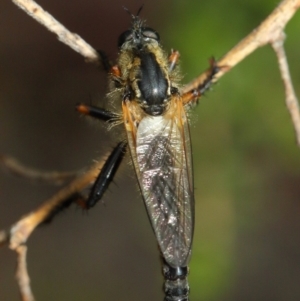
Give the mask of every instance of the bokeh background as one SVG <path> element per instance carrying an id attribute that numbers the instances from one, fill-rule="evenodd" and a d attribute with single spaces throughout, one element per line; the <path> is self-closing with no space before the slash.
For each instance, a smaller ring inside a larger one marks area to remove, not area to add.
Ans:
<path id="1" fill-rule="evenodd" d="M 190 266 L 191 300 L 196 301 L 267 301 L 300 301 L 300 151 L 296 145 L 292 126 L 284 102 L 284 91 L 274 53 L 269 46 L 255 52 L 231 71 L 203 98 L 191 117 L 191 129 L 194 155 L 196 198 L 196 225 L 192 260 Z M 91 122 L 75 113 L 74 107 L 77 102 L 105 103 L 106 76 L 92 65 L 86 64 L 80 56 L 61 43 L 50 33 L 15 6 L 8 0 L 0 1 L 0 153 L 12 155 L 28 166 L 44 170 L 76 170 L 86 167 L 113 147 L 115 141 L 98 122 Z M 37 300 L 99 300 L 162 300 L 162 274 L 156 244 L 139 193 L 135 177 L 127 157 L 120 171 L 104 198 L 105 206 L 100 204 L 87 213 L 72 208 L 61 214 L 51 224 L 36 231 L 29 240 L 28 260 L 33 290 Z M 117 55 L 116 41 L 120 33 L 129 27 L 130 19 L 122 4 L 134 12 L 143 4 L 142 18 L 160 33 L 165 50 L 178 49 L 181 53 L 184 82 L 188 82 L 208 67 L 208 59 L 213 55 L 218 59 L 260 23 L 275 7 L 279 1 L 263 0 L 216 0 L 204 1 L 178 0 L 74 1 L 44 0 L 39 3 L 72 31 L 77 33 L 97 49 L 104 49 L 113 60 Z M 59 188 L 44 184 L 35 184 L 0 171 L 0 228 L 6 228 L 56 192 Z M 296 91 L 299 97 L 300 63 L 300 17 L 299 11 L 287 26 L 286 49 Z M 0 251 L 0 301 L 20 300 L 14 279 L 15 254 L 3 247 Z"/>

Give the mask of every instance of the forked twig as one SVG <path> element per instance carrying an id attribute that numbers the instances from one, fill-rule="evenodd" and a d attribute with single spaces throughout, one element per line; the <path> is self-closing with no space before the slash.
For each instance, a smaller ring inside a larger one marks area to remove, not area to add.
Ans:
<path id="1" fill-rule="evenodd" d="M 276 53 L 281 74 L 282 79 L 284 83 L 286 94 L 286 104 L 290 114 L 296 135 L 297 144 L 300 148 L 300 114 L 298 101 L 294 91 L 290 75 L 287 61 L 283 46 L 284 36 L 284 29 L 288 21 L 289 21 L 300 6 L 300 0 L 284 0 L 274 10 L 262 23 L 232 49 L 222 58 L 217 62 L 218 66 L 221 66 L 220 71 L 216 75 L 214 81 L 216 81 L 255 50 L 260 47 L 270 44 Z M 183 88 L 183 93 L 184 92 L 197 88 L 200 83 L 206 78 L 206 74 L 211 71 L 209 69 Z"/>
<path id="2" fill-rule="evenodd" d="M 25 301 L 35 301 L 30 287 L 30 279 L 27 271 L 26 256 L 27 247 L 25 245 L 28 239 L 36 227 L 48 219 L 52 212 L 63 205 L 67 200 L 81 191 L 93 182 L 104 164 L 104 160 L 101 160 L 93 165 L 86 173 L 77 178 L 68 185 L 60 190 L 51 198 L 47 200 L 36 210 L 23 217 L 11 227 L 9 231 L 0 231 L 0 245 L 8 244 L 11 249 L 17 252 L 18 256 L 17 271 L 16 276 L 22 300 Z"/>
<path id="3" fill-rule="evenodd" d="M 78 177 L 68 185 L 59 190 L 54 196 L 47 200 L 37 209 L 24 217 L 11 227 L 10 234 L 10 248 L 14 250 L 20 245 L 25 243 L 32 232 L 38 225 L 42 223 L 49 218 L 49 215 L 64 203 L 64 202 L 77 193 L 79 193 L 85 188 L 93 182 L 104 164 L 104 160 L 100 160 L 102 161 L 96 163 L 84 174 Z"/>
<path id="4" fill-rule="evenodd" d="M 292 80 L 290 75 L 288 63 L 283 44 L 284 44 L 284 39 L 285 37 L 283 33 L 281 39 L 279 38 L 271 44 L 277 56 L 278 62 L 283 83 L 284 83 L 286 99 L 286 105 L 289 112 L 294 125 L 296 135 L 296 139 L 299 146 L 300 146 L 300 117 L 299 102 L 296 95 L 293 87 Z"/>
<path id="5" fill-rule="evenodd" d="M 300 0 L 283 0 L 265 20 L 247 36 L 242 40 L 218 61 L 218 66 L 225 66 L 215 75 L 215 81 L 216 81 L 241 61 L 257 49 L 267 44 L 271 44 L 275 41 L 280 40 L 284 31 L 285 26 L 292 17 L 300 6 Z M 184 87 L 184 92 L 192 89 L 198 87 L 199 83 L 201 83 L 205 77 L 205 72 Z"/>

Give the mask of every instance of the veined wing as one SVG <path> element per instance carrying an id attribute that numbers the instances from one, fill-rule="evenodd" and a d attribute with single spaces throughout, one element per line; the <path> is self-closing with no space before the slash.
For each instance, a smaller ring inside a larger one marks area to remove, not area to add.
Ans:
<path id="1" fill-rule="evenodd" d="M 190 256 L 194 225 L 194 210 L 193 187 L 190 141 L 188 124 L 185 112 L 181 104 L 177 102 L 176 108 L 171 110 L 172 113 L 166 114 L 162 116 L 146 116 L 140 120 L 137 127 L 131 132 L 127 130 L 129 144 L 140 186 L 143 196 L 148 214 L 150 220 L 163 256 L 169 265 L 176 267 L 181 266 L 186 266 Z"/>

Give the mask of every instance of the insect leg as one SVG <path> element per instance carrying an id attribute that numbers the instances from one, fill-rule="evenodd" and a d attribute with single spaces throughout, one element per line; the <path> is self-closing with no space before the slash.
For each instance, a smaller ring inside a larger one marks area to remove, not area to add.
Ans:
<path id="1" fill-rule="evenodd" d="M 85 207 L 88 209 L 94 206 L 101 198 L 107 189 L 115 174 L 125 154 L 127 143 L 125 142 L 119 142 L 113 150 L 106 161 L 92 188 L 89 196 L 86 202 Z"/>
<path id="2" fill-rule="evenodd" d="M 80 113 L 86 115 L 105 121 L 113 121 L 118 118 L 118 115 L 108 110 L 94 106 L 90 105 L 83 104 L 79 104 L 76 106 L 76 110 Z"/>
<path id="3" fill-rule="evenodd" d="M 105 121 L 112 122 L 116 120 L 120 119 L 120 116 L 117 114 L 105 109 L 97 107 L 97 106 L 88 105 L 80 103 L 76 106 L 76 110 L 80 113 L 86 115 Z M 122 83 L 121 76 L 121 72 L 118 66 L 117 65 L 113 66 L 109 65 L 109 74 L 112 79 L 114 82 L 116 87 L 118 87 L 123 84 Z"/>
<path id="4" fill-rule="evenodd" d="M 182 95 L 182 100 L 184 105 L 191 104 L 196 104 L 198 100 L 211 86 L 213 82 L 214 77 L 219 71 L 221 67 L 218 66 L 214 58 L 210 58 L 210 68 L 206 78 L 205 79 L 202 83 L 200 83 L 198 87 L 189 91 L 188 91 Z"/>
<path id="5" fill-rule="evenodd" d="M 126 150 L 127 144 L 126 142 L 119 142 L 113 150 L 107 159 L 91 190 L 91 191 L 87 200 L 83 202 L 76 202 L 82 207 L 88 209 L 94 206 L 101 198 L 107 189 L 115 174 L 124 156 Z M 105 121 L 112 122 L 119 118 L 118 114 L 117 114 L 105 109 L 99 108 L 95 106 L 83 104 L 78 104 L 75 109 L 82 114 L 87 115 Z"/>
<path id="6" fill-rule="evenodd" d="M 53 218 L 60 212 L 67 208 L 74 203 L 83 208 L 88 209 L 94 206 L 101 198 L 107 189 L 115 174 L 124 156 L 126 150 L 127 142 L 120 142 L 113 150 L 107 159 L 102 168 L 100 173 L 97 178 L 92 188 L 89 196 L 87 200 L 85 198 L 79 191 L 75 192 L 65 199 L 63 198 L 52 205 L 53 201 L 46 204 L 43 214 L 44 216 L 43 220 L 41 220 L 40 224 L 46 224 L 52 221 Z M 74 189 L 74 184 L 72 184 L 70 188 Z M 60 195 L 64 193 L 61 191 Z"/>
<path id="7" fill-rule="evenodd" d="M 104 69 L 108 74 L 110 70 L 112 66 L 112 65 L 107 55 L 104 51 L 100 50 L 97 50 L 98 53 L 100 57 L 103 69 Z"/>

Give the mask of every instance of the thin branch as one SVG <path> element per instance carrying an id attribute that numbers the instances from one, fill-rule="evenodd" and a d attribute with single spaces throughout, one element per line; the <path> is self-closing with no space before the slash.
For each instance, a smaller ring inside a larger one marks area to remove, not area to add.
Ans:
<path id="1" fill-rule="evenodd" d="M 218 66 L 225 66 L 215 75 L 215 81 L 216 81 L 241 61 L 258 48 L 277 40 L 281 38 L 284 29 L 287 23 L 292 17 L 300 6 L 300 0 L 283 0 L 262 23 L 217 62 Z M 206 71 L 184 87 L 183 92 L 185 92 L 197 88 L 206 76 L 207 71 Z"/>
<path id="2" fill-rule="evenodd" d="M 75 194 L 80 192 L 93 182 L 104 164 L 103 159 L 92 166 L 84 175 L 80 176 L 73 181 L 71 183 L 60 190 L 52 197 L 44 202 L 38 209 L 27 215 L 21 219 L 15 224 L 11 227 L 10 234 L 10 248 L 14 250 L 22 244 L 26 243 L 27 240 L 36 227 L 46 220 L 56 208 L 59 208 L 62 204 L 64 202 L 70 198 Z"/>
<path id="3" fill-rule="evenodd" d="M 58 172 L 54 171 L 48 172 L 41 171 L 27 167 L 22 164 L 14 158 L 9 156 L 3 155 L 0 154 L 0 165 L 15 175 L 37 181 L 42 181 L 57 184 L 61 184 L 68 180 L 73 178 L 79 174 L 79 172 Z"/>
<path id="4" fill-rule="evenodd" d="M 16 250 L 16 251 L 18 255 L 17 266 L 16 275 L 16 279 L 18 283 L 19 288 L 22 301 L 34 301 L 35 299 L 31 290 L 30 284 L 30 280 L 29 275 L 27 269 L 27 263 L 26 259 L 27 251 L 27 247 L 24 245 L 20 245 Z"/>
<path id="5" fill-rule="evenodd" d="M 78 177 L 68 185 L 57 192 L 54 196 L 47 200 L 36 210 L 20 219 L 18 222 L 11 226 L 10 231 L 6 231 L 4 230 L 0 231 L 0 246 L 8 244 L 11 249 L 17 252 L 18 256 L 17 269 L 16 276 L 22 301 L 34 301 L 34 297 L 31 290 L 30 283 L 30 279 L 27 270 L 26 256 L 27 250 L 26 243 L 28 239 L 37 226 L 46 221 L 56 209 L 62 207 L 63 203 L 77 193 L 79 193 L 89 185 L 93 183 L 103 165 L 105 160 L 101 160 L 93 165 L 85 174 Z"/>
<path id="6" fill-rule="evenodd" d="M 285 87 L 286 97 L 286 104 L 290 114 L 296 135 L 297 144 L 300 148 L 300 114 L 298 101 L 294 91 L 290 75 L 287 61 L 283 46 L 284 36 L 284 29 L 288 21 L 289 21 L 300 6 L 300 0 L 283 0 L 278 6 L 262 23 L 223 57 L 217 62 L 218 66 L 221 66 L 220 70 L 215 76 L 214 81 L 216 81 L 242 60 L 258 48 L 268 44 L 272 46 L 277 56 L 282 79 Z M 197 88 L 210 71 L 208 70 L 184 87 L 183 92 L 185 92 Z"/>
<path id="7" fill-rule="evenodd" d="M 81 54 L 86 60 L 88 62 L 99 64 L 99 57 L 97 51 L 91 46 L 82 39 L 78 34 L 72 33 L 34 1 L 30 0 L 12 0 L 15 4 L 26 12 L 30 16 L 47 28 L 49 30 L 57 35 L 59 40 L 64 43 L 70 47 L 75 51 Z"/>
<path id="8" fill-rule="evenodd" d="M 272 42 L 272 46 L 277 56 L 279 68 L 280 68 L 281 76 L 285 87 L 286 101 L 286 105 L 291 117 L 294 127 L 296 134 L 297 143 L 300 147 L 300 116 L 299 103 L 293 87 L 292 80 L 290 75 L 289 68 L 284 48 L 283 44 L 285 36 L 282 34 L 282 38 Z"/>

